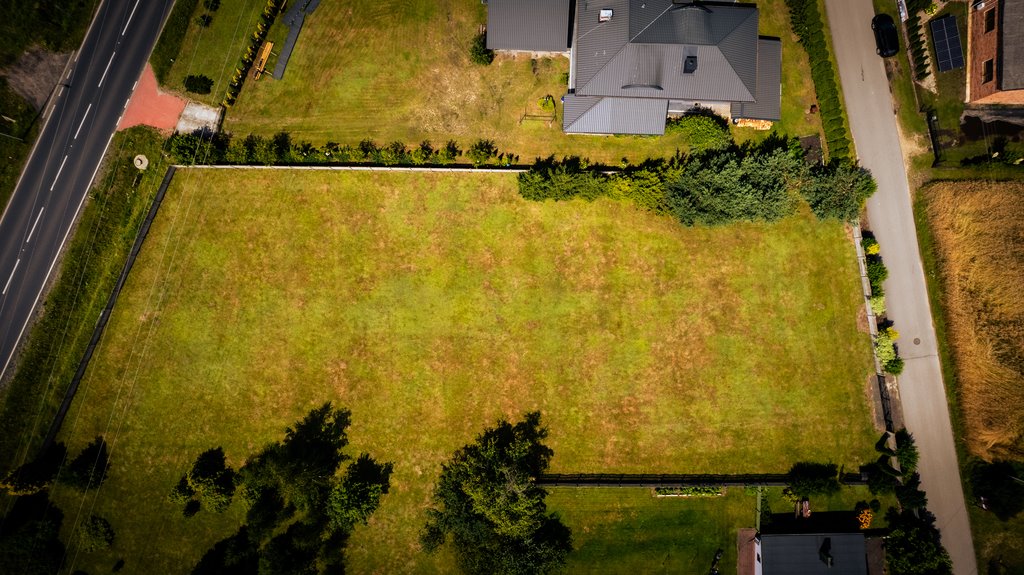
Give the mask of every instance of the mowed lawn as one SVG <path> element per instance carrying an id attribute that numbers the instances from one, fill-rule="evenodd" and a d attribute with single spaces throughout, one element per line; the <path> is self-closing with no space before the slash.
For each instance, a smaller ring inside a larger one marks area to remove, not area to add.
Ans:
<path id="1" fill-rule="evenodd" d="M 448 572 L 450 557 L 421 554 L 416 539 L 433 484 L 447 456 L 497 419 L 539 409 L 549 430 L 553 472 L 699 473 L 784 472 L 795 460 L 830 461 L 852 467 L 875 458 L 866 387 L 871 365 L 868 336 L 856 330 L 861 301 L 852 247 L 841 226 L 803 214 L 775 224 L 690 229 L 616 201 L 527 203 L 518 196 L 513 174 L 433 174 L 187 169 L 178 172 L 74 404 L 63 437 L 72 453 L 100 433 L 112 444 L 112 473 L 96 500 L 95 512 L 110 518 L 118 535 L 113 550 L 81 558 L 81 567 L 98 573 L 123 556 L 133 572 L 185 573 L 212 543 L 234 531 L 243 511 L 238 501 L 224 517 L 204 512 L 188 521 L 164 497 L 199 452 L 221 445 L 235 466 L 315 406 L 329 399 L 352 410 L 351 454 L 364 451 L 395 464 L 392 488 L 368 526 L 357 529 L 347 551 L 352 572 Z M 78 509 L 79 500 L 58 491 L 63 510 Z"/>
<path id="2" fill-rule="evenodd" d="M 191 99 L 211 105 L 219 105 L 224 98 L 226 90 L 260 20 L 260 16 L 266 4 L 266 0 L 221 0 L 217 11 L 210 12 L 201 0 L 197 5 L 180 51 L 171 68 L 166 87 L 185 94 Z M 203 95 L 184 91 L 184 78 L 189 75 L 203 75 L 214 81 L 211 93 Z M 203 14 L 212 15 L 212 23 L 207 27 L 200 26 L 196 21 Z"/>
<path id="3" fill-rule="evenodd" d="M 305 23 L 283 81 L 248 82 L 236 104 L 226 113 L 225 128 L 239 136 L 253 132 L 268 135 L 284 130 L 319 145 L 327 141 L 353 145 L 368 137 L 383 145 L 396 140 L 412 146 L 427 138 L 436 146 L 452 138 L 465 147 L 480 137 L 494 140 L 502 151 L 518 154 L 526 164 L 536 157 L 576 155 L 615 165 L 624 157 L 636 162 L 649 158 L 671 156 L 678 148 L 686 152 L 688 144 L 680 134 L 658 137 L 565 135 L 561 130 L 561 102 L 554 122 L 532 119 L 519 122 L 524 115 L 544 115 L 538 101 L 548 94 L 558 101 L 567 90 L 568 57 L 530 59 L 526 56 L 500 56 L 488 67 L 470 62 L 468 45 L 486 22 L 486 8 L 477 0 L 381 0 L 377 1 L 323 3 Z M 790 31 L 783 0 L 760 2 L 762 33 L 782 36 L 784 54 L 783 121 L 777 128 L 791 135 L 817 134 L 820 124 L 818 117 L 804 114 L 815 100 L 806 56 Z M 743 130 L 742 139 L 760 137 L 765 133 Z"/>

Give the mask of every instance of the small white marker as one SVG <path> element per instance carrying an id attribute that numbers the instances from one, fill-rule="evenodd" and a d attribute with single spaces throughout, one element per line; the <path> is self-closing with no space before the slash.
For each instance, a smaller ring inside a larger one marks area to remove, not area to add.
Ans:
<path id="1" fill-rule="evenodd" d="M 99 82 L 98 87 L 101 87 L 106 75 L 113 60 L 116 54 L 116 51 L 112 53 L 112 54 L 107 64 Z"/>
<path id="2" fill-rule="evenodd" d="M 132 92 L 134 92 L 137 86 L 138 82 L 138 80 L 137 79 L 133 85 Z"/>
<path id="3" fill-rule="evenodd" d="M 13 279 L 14 274 L 17 268 L 20 263 L 20 259 L 17 259 L 14 267 L 9 278 L 8 279 L 2 292 L 0 292 L 0 295 L 5 295 Z"/>
<path id="4" fill-rule="evenodd" d="M 46 207 L 41 207 L 40 211 L 35 220 L 29 234 L 28 235 L 25 243 L 28 244 L 30 241 L 33 234 L 39 222 L 45 208 Z"/>
<path id="5" fill-rule="evenodd" d="M 138 6 L 140 0 L 136 0 L 135 4 L 129 16 L 128 20 L 125 25 L 121 35 L 123 36 L 124 35 L 133 16 Z"/>
<path id="6" fill-rule="evenodd" d="M 84 122 L 88 115 L 91 109 L 91 102 L 88 106 L 86 111 L 81 121 L 79 126 L 74 135 L 73 139 L 77 139 L 78 136 L 81 129 L 84 124 Z"/>
<path id="7" fill-rule="evenodd" d="M 53 190 L 57 181 L 58 180 L 64 166 L 68 157 L 69 156 L 65 155 L 64 159 L 63 159 L 56 176 L 52 184 L 51 183 L 50 191 L 54 191 Z"/>

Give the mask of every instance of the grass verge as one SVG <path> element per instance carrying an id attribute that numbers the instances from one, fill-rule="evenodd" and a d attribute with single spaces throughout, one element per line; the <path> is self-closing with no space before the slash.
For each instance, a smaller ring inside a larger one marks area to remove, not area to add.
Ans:
<path id="1" fill-rule="evenodd" d="M 39 128 L 35 125 L 37 113 L 30 104 L 10 89 L 5 78 L 0 77 L 0 110 L 4 116 L 11 118 L 13 122 L 0 117 L 0 159 L 4 160 L 0 164 L 0 213 L 5 208 L 19 178 Z"/>
<path id="2" fill-rule="evenodd" d="M 97 180 L 62 262 L 57 280 L 44 302 L 42 315 L 33 328 L 18 361 L 18 368 L 9 385 L 3 391 L 0 425 L 0 472 L 15 467 L 37 448 L 44 436 L 91 336 L 95 321 L 109 296 L 133 242 L 135 234 L 163 175 L 160 148 L 163 140 L 156 132 L 142 128 L 134 128 L 116 135 L 104 168 Z M 151 160 L 151 167 L 140 179 L 132 162 L 133 156 L 145 153 Z"/>
<path id="3" fill-rule="evenodd" d="M 81 566 L 93 572 L 122 556 L 136 571 L 184 573 L 210 544 L 232 531 L 242 510 L 237 502 L 226 515 L 183 519 L 164 497 L 198 452 L 220 444 L 235 466 L 312 406 L 328 399 L 353 410 L 352 446 L 395 462 L 392 489 L 368 526 L 357 530 L 347 550 L 351 570 L 443 572 L 452 567 L 444 556 L 423 556 L 416 544 L 430 490 L 444 458 L 500 416 L 516 417 L 533 408 L 543 412 L 555 455 L 551 472 L 784 472 L 796 460 L 834 461 L 851 468 L 876 457 L 865 384 L 871 361 L 867 336 L 856 329 L 861 301 L 852 247 L 839 224 L 818 222 L 807 212 L 773 225 L 744 224 L 720 228 L 686 228 L 615 201 L 540 203 L 521 200 L 511 174 L 378 174 L 296 171 L 181 170 L 175 179 L 70 413 L 64 435 L 72 452 L 101 432 L 112 445 L 114 468 L 97 501 L 95 511 L 111 519 L 118 536 L 114 549 L 94 556 Z M 72 494 L 54 494 L 65 509 L 78 505 Z M 832 413 L 847 414 L 837 427 Z"/>

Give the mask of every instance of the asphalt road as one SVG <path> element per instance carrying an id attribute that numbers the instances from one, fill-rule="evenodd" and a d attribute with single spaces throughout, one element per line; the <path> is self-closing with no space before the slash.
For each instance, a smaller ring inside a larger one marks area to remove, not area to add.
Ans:
<path id="1" fill-rule="evenodd" d="M 173 0 L 103 0 L 81 46 L 50 102 L 51 110 L 0 222 L 0 370 L 0 380 L 7 375 L 18 347 L 22 342 L 63 247 L 80 212 L 90 186 L 132 92 L 173 4 Z"/>
<path id="2" fill-rule="evenodd" d="M 957 575 L 977 574 L 977 565 L 959 472 L 948 406 L 942 380 L 935 335 L 916 233 L 910 194 L 889 87 L 882 60 L 877 56 L 870 21 L 874 14 L 871 0 L 826 0 L 826 7 L 852 131 L 860 162 L 873 172 L 879 191 L 868 201 L 867 210 L 872 230 L 878 240 L 890 275 L 884 285 L 889 316 L 900 335 L 899 350 L 906 363 L 904 372 L 899 378 L 899 387 L 906 427 L 914 436 L 921 453 L 919 472 L 945 546 L 949 552 Z"/>

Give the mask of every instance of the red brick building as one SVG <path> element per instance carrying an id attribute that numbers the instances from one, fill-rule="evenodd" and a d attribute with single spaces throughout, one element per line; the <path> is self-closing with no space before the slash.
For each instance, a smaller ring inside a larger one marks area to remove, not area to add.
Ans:
<path id="1" fill-rule="evenodd" d="M 1024 0 L 974 0 L 968 13 L 968 51 L 967 90 L 969 102 L 979 104 L 1013 104 L 1024 105 Z"/>

